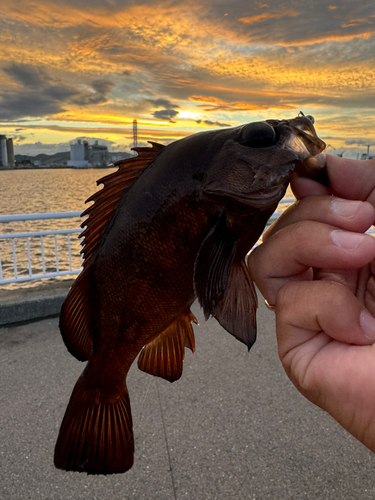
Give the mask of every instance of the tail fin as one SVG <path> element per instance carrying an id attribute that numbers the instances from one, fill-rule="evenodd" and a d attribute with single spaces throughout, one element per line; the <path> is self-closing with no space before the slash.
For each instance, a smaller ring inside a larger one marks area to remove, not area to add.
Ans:
<path id="1" fill-rule="evenodd" d="M 68 405 L 60 430 L 55 449 L 54 461 L 57 468 L 69 471 L 87 472 L 89 474 L 101 474 L 124 473 L 133 466 L 134 444 L 129 396 L 125 383 L 122 388 L 122 392 L 115 394 L 104 394 L 100 389 L 88 388 L 82 376 L 77 382 Z"/>

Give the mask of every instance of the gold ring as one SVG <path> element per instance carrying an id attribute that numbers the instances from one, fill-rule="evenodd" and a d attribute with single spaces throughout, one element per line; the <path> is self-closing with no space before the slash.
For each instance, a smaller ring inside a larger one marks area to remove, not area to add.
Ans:
<path id="1" fill-rule="evenodd" d="M 269 304 L 269 302 L 265 299 L 264 301 L 267 308 L 268 309 L 274 312 L 276 311 L 276 307 L 273 305 Z"/>

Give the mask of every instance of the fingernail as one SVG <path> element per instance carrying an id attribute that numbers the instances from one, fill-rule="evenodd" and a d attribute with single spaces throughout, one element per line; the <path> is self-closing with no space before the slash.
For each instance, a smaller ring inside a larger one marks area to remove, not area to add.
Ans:
<path id="1" fill-rule="evenodd" d="M 365 310 L 363 310 L 360 314 L 360 320 L 359 318 L 360 325 L 365 335 L 365 337 L 374 342 L 375 338 L 375 319 L 370 313 Z"/>
<path id="2" fill-rule="evenodd" d="M 359 201 L 346 200 L 342 199 L 336 198 L 331 201 L 331 205 L 330 207 L 333 212 L 337 214 L 346 218 L 353 218 L 355 214 L 363 202 Z"/>
<path id="3" fill-rule="evenodd" d="M 357 233 L 349 232 L 341 230 L 333 230 L 331 233 L 331 237 L 334 244 L 349 251 L 353 251 L 363 242 L 366 237 L 367 236 L 361 233 Z"/>

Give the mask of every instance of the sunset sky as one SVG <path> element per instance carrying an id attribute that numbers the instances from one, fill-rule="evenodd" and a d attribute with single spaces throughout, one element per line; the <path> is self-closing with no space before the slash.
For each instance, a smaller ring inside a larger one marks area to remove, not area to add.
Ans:
<path id="1" fill-rule="evenodd" d="M 2 0 L 0 4 L 0 133 L 14 138 L 15 152 L 30 155 L 69 150 L 69 143 L 79 137 L 99 139 L 113 150 L 128 150 L 132 145 L 132 121 L 137 118 L 139 143 L 144 145 L 149 140 L 167 143 L 195 132 L 271 118 L 287 118 L 296 116 L 300 110 L 315 117 L 318 134 L 334 149 L 350 157 L 367 150 L 368 143 L 375 154 L 375 0 L 313 0 L 266 0 L 262 2 L 250 0 L 145 0 L 141 2 L 126 0 Z"/>

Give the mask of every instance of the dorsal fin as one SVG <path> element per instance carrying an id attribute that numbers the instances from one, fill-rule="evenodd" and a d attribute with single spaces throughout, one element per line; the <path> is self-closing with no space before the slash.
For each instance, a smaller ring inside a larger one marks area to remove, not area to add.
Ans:
<path id="1" fill-rule="evenodd" d="M 97 249 L 102 235 L 108 223 L 112 216 L 119 201 L 144 169 L 155 159 L 165 146 L 154 142 L 149 142 L 153 147 L 145 147 L 133 148 L 139 154 L 136 157 L 118 161 L 112 164 L 118 167 L 117 171 L 102 178 L 97 181 L 97 185 L 104 184 L 103 188 L 90 197 L 86 202 L 95 202 L 81 214 L 88 217 L 80 226 L 86 228 L 79 237 L 84 238 L 81 252 L 84 256 L 84 267 Z"/>
<path id="2" fill-rule="evenodd" d="M 61 310 L 60 319 L 60 329 L 65 343 L 69 351 L 78 359 L 82 361 L 90 359 L 93 351 L 92 338 L 92 319 L 89 300 L 90 294 L 90 279 L 91 271 L 90 266 L 87 265 L 92 255 L 96 252 L 102 235 L 119 201 L 123 195 L 130 187 L 139 175 L 156 157 L 165 146 L 152 142 L 152 147 L 135 148 L 139 156 L 130 159 L 118 161 L 113 164 L 119 167 L 117 171 L 97 181 L 98 186 L 102 182 L 105 186 L 86 201 L 95 201 L 81 216 L 90 215 L 83 223 L 82 227 L 87 226 L 84 232 L 79 236 L 84 238 L 81 251 L 84 255 L 84 269 L 74 283 L 65 300 Z"/>

